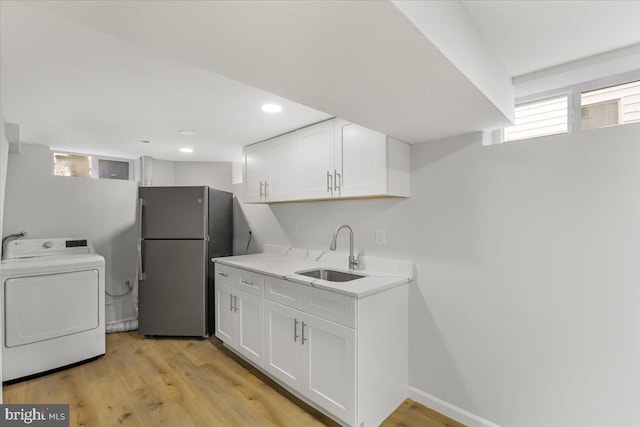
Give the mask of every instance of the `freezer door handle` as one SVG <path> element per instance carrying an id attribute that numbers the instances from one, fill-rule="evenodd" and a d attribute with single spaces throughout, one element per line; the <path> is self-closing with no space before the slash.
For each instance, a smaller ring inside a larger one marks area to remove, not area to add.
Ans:
<path id="1" fill-rule="evenodd" d="M 137 255 L 138 261 L 137 259 L 138 280 L 141 281 L 146 279 L 143 267 L 143 263 L 142 244 L 143 246 L 142 237 L 142 227 L 143 213 L 144 199 L 139 197 L 138 204 L 138 228 Z"/>

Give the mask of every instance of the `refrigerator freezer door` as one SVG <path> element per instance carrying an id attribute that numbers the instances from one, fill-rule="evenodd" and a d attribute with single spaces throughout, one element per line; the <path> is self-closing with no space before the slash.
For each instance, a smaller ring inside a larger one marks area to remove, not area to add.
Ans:
<path id="1" fill-rule="evenodd" d="M 208 187 L 141 187 L 139 195 L 143 199 L 141 239 L 203 239 L 208 237 Z"/>
<path id="2" fill-rule="evenodd" d="M 209 253 L 210 258 L 217 257 L 232 256 L 233 228 L 233 194 L 228 192 L 214 189 L 209 189 L 209 232 L 210 236 Z"/>
<path id="3" fill-rule="evenodd" d="M 144 335 L 187 336 L 207 336 L 207 288 L 206 284 L 207 244 L 206 240 L 144 240 L 142 244 L 142 262 L 145 278 L 139 285 L 139 334 Z"/>

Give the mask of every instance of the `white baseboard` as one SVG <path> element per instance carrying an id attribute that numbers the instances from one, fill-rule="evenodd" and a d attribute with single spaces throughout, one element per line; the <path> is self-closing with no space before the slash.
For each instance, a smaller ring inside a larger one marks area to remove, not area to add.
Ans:
<path id="1" fill-rule="evenodd" d="M 432 395 L 411 386 L 408 389 L 409 398 L 430 408 L 469 427 L 500 427 L 499 425 L 474 414 Z"/>
<path id="2" fill-rule="evenodd" d="M 106 326 L 106 333 L 122 332 L 134 330 L 138 330 L 138 319 L 135 317 L 131 317 L 129 318 L 107 322 L 105 326 Z"/>

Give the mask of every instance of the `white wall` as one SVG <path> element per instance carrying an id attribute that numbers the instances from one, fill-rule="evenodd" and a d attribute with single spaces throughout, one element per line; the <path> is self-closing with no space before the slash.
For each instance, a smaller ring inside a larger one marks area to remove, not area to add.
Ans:
<path id="1" fill-rule="evenodd" d="M 253 231 L 257 251 L 263 243 L 272 241 L 295 246 L 328 249 L 333 230 L 343 222 L 354 226 L 357 247 L 367 253 L 414 261 L 417 275 L 410 294 L 410 380 L 418 398 L 422 391 L 504 427 L 584 427 L 608 425 L 636 425 L 640 410 L 640 278 L 640 124 L 593 130 L 485 147 L 476 134 L 412 146 L 412 198 L 284 204 L 262 206 L 239 204 L 236 213 L 236 249 L 245 248 L 247 227 Z M 375 246 L 375 228 L 387 229 L 387 246 Z M 291 234 L 291 222 L 298 222 L 298 234 Z M 339 242 L 339 250 L 346 250 L 345 240 Z"/>
<path id="2" fill-rule="evenodd" d="M 153 166 L 152 173 L 152 177 L 151 186 L 172 186 L 176 185 L 175 162 L 166 160 L 152 159 Z"/>
<path id="3" fill-rule="evenodd" d="M 136 217 L 137 183 L 132 181 L 110 180 L 52 176 L 50 172 L 50 155 L 48 146 L 32 144 L 22 144 L 21 154 L 9 154 L 4 225 L 4 234 L 26 231 L 29 237 L 86 237 L 93 240 L 97 252 L 106 258 L 106 287 L 113 295 L 125 292 L 124 282 L 128 280 L 133 285 L 136 281 Z M 132 296 L 114 299 L 107 296 L 106 322 L 136 317 Z"/>
<path id="4" fill-rule="evenodd" d="M 232 166 L 231 162 L 183 162 L 152 159 L 152 186 L 197 186 L 206 185 L 221 190 L 228 191 L 232 191 Z"/>
<path id="5" fill-rule="evenodd" d="M 220 190 L 232 192 L 232 164 L 229 162 L 175 162 L 175 184 L 181 186 L 196 186 L 205 185 Z"/>

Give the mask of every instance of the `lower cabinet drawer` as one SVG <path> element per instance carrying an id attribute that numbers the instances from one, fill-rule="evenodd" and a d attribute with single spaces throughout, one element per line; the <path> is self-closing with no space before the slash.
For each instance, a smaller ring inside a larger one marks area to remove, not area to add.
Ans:
<path id="1" fill-rule="evenodd" d="M 340 324 L 353 328 L 356 328 L 356 299 L 350 296 L 312 287 L 305 287 L 303 309 L 304 311 L 334 322 Z"/>
<path id="2" fill-rule="evenodd" d="M 242 291 L 262 297 L 264 292 L 264 275 L 244 270 L 218 263 L 216 263 L 215 268 L 216 275 L 215 280 L 222 281 Z"/>
<path id="3" fill-rule="evenodd" d="M 233 284 L 237 288 L 246 292 L 257 295 L 262 297 L 264 290 L 264 276 L 260 274 L 240 269 L 236 269 L 236 276 Z"/>
<path id="4" fill-rule="evenodd" d="M 265 279 L 265 285 L 264 296 L 265 298 L 292 308 L 298 309 L 336 323 L 353 328 L 356 326 L 356 299 L 353 297 L 301 284 L 267 276 Z"/>
<path id="5" fill-rule="evenodd" d="M 267 276 L 265 279 L 265 286 L 264 297 L 272 301 L 297 309 L 303 309 L 305 290 L 309 286 L 291 282 L 285 280 Z"/>

